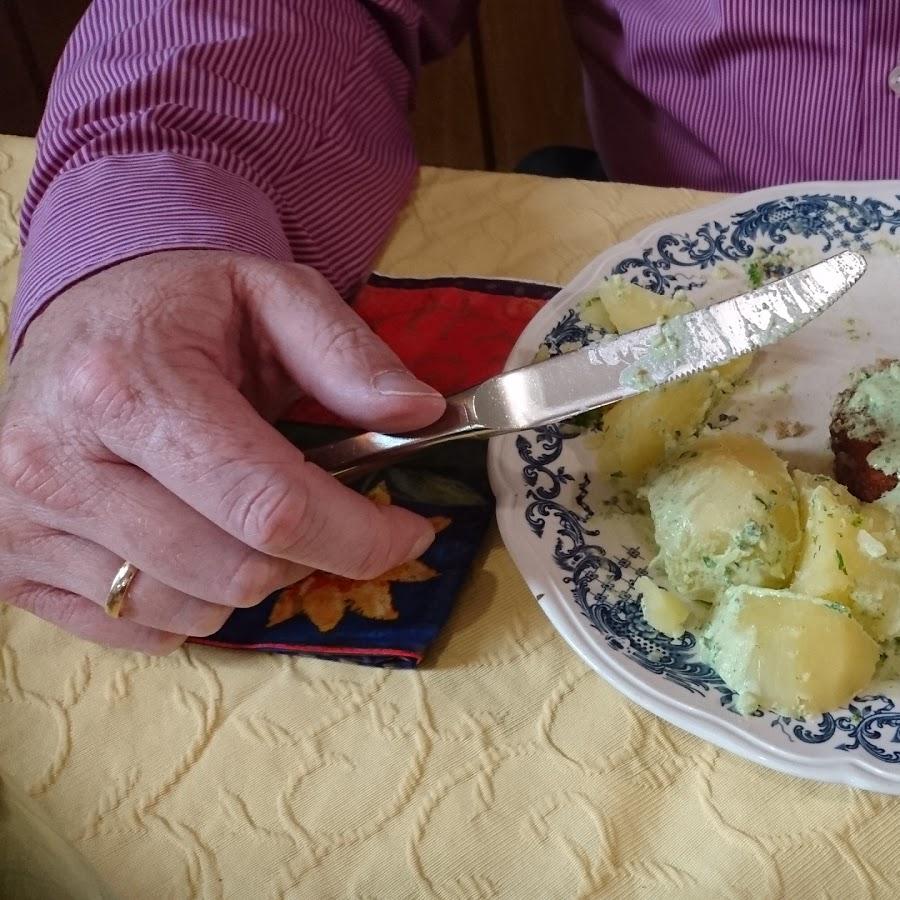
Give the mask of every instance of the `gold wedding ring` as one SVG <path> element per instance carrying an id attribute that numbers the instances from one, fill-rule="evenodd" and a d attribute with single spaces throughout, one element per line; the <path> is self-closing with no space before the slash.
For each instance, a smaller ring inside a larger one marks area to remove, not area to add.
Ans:
<path id="1" fill-rule="evenodd" d="M 131 584 L 139 570 L 134 565 L 127 561 L 123 561 L 113 580 L 105 602 L 105 611 L 111 618 L 119 618 Z"/>

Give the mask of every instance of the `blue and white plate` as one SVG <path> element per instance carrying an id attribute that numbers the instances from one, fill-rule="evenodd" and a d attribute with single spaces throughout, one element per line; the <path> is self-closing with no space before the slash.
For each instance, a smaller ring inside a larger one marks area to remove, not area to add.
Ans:
<path id="1" fill-rule="evenodd" d="M 805 721 L 764 713 L 744 718 L 731 709 L 731 693 L 700 657 L 691 634 L 672 641 L 644 623 L 634 585 L 654 553 L 646 522 L 592 475 L 592 454 L 576 428 L 554 426 L 492 440 L 490 470 L 504 542 L 535 596 L 559 632 L 589 665 L 636 703 L 684 729 L 751 760 L 802 777 L 900 794 L 900 681 L 879 680 L 848 706 Z M 537 315 L 515 346 L 507 367 L 526 365 L 543 345 L 553 353 L 596 335 L 579 317 L 580 303 L 600 280 L 616 273 L 662 294 L 685 289 L 698 306 L 744 292 L 753 280 L 774 278 L 845 248 L 861 249 L 870 262 L 867 274 L 845 297 L 815 322 L 759 356 L 748 382 L 716 414 L 716 426 L 759 433 L 788 461 L 808 471 L 831 472 L 827 422 L 832 404 L 853 369 L 886 357 L 900 357 L 900 182 L 803 184 L 754 192 L 660 223 L 597 257 Z"/>

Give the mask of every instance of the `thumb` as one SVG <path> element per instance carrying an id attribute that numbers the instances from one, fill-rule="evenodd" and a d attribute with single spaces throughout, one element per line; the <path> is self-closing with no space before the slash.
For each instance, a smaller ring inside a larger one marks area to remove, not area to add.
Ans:
<path id="1" fill-rule="evenodd" d="M 260 322 L 282 365 L 301 388 L 329 410 L 364 429 L 390 432 L 401 432 L 423 427 L 436 420 L 444 412 L 445 402 L 438 392 L 413 376 L 396 355 L 340 296 L 322 275 L 307 266 L 266 262 L 265 278 L 244 279 L 243 291 L 251 309 Z"/>

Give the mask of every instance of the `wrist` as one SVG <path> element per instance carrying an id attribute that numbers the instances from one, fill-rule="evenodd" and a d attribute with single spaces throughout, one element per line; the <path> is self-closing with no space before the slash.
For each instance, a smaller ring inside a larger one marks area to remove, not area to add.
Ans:
<path id="1" fill-rule="evenodd" d="M 241 177 L 204 162 L 171 154 L 157 153 L 104 158 L 61 174 L 48 188 L 34 212 L 23 252 L 19 280 L 10 327 L 10 349 L 14 354 L 30 322 L 62 291 L 88 276 L 123 261 L 160 250 L 199 248 L 248 252 L 271 259 L 291 260 L 291 252 L 273 201 L 260 188 Z"/>

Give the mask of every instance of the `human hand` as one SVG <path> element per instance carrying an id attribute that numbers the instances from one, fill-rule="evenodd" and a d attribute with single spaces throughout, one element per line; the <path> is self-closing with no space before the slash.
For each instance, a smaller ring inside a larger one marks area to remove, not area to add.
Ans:
<path id="1" fill-rule="evenodd" d="M 397 507 L 377 507 L 310 463 L 269 423 L 304 392 L 343 418 L 369 430 L 402 431 L 428 425 L 444 411 L 444 399 L 414 377 L 314 269 L 235 253 L 180 250 L 155 253 L 119 264 L 68 288 L 31 325 L 12 365 L 0 408 L 0 597 L 86 639 L 152 653 L 169 653 L 191 635 L 208 635 L 219 629 L 235 607 L 251 606 L 315 569 L 364 580 L 421 554 L 435 537 L 428 521 Z M 112 580 L 124 559 L 138 568 L 120 619 L 103 611 Z"/>

